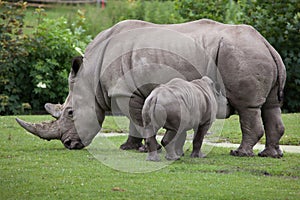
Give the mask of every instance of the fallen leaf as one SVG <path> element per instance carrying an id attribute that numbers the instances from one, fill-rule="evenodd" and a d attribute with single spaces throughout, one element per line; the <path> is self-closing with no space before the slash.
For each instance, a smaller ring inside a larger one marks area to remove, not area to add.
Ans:
<path id="1" fill-rule="evenodd" d="M 111 189 L 113 190 L 111 191 L 117 191 L 124 192 L 126 190 L 119 187 L 115 187 Z"/>

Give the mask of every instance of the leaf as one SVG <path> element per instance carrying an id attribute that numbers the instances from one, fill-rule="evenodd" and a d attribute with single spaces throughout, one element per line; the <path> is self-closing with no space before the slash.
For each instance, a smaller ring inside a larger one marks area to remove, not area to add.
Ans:
<path id="1" fill-rule="evenodd" d="M 113 191 L 125 192 L 125 189 L 123 189 L 119 187 L 113 187 L 112 190 Z"/>

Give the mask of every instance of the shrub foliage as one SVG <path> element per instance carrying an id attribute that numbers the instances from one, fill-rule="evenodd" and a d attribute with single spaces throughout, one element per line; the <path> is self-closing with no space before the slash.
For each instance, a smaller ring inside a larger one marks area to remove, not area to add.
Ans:
<path id="1" fill-rule="evenodd" d="M 87 44 L 91 39 L 90 37 L 85 35 L 84 14 L 79 11 L 78 16 L 74 23 L 70 26 L 65 18 L 51 19 L 43 18 L 43 9 L 36 9 L 37 19 L 39 22 L 38 26 L 34 28 L 33 33 L 27 34 L 24 33 L 24 14 L 26 7 L 26 3 L 9 4 L 1 1 L 1 8 L 4 12 L 1 14 L 0 29 L 0 84 L 0 114 L 16 114 L 24 112 L 24 110 L 32 109 L 36 111 L 43 109 L 43 105 L 47 102 L 63 102 L 68 93 L 68 74 L 72 57 L 80 54 L 74 49 L 84 49 Z"/>
<path id="2" fill-rule="evenodd" d="M 3 11 L 0 15 L 0 75 L 0 113 L 10 114 L 11 113 L 18 113 L 22 108 L 22 102 L 28 102 L 28 97 L 26 94 L 26 98 L 22 99 L 24 91 L 28 91 L 30 86 L 29 74 L 26 65 L 27 65 L 26 58 L 29 54 L 27 44 L 28 39 L 27 35 L 23 33 L 24 23 L 24 12 L 26 8 L 26 3 L 11 4 L 11 5 L 1 1 L 1 7 L 4 7 Z M 23 105 L 29 105 L 28 103 Z"/>
<path id="3" fill-rule="evenodd" d="M 181 15 L 186 21 L 204 18 L 208 18 L 216 20 L 223 23 L 240 24 L 242 23 L 251 25 L 255 28 L 272 44 L 282 57 L 287 70 L 287 80 L 285 90 L 285 97 L 284 110 L 292 112 L 300 112 L 300 38 L 300 1 L 296 0 L 281 0 L 275 1 L 255 0 L 231 0 L 227 1 L 219 0 L 214 1 L 206 0 L 176 0 L 176 8 Z"/>
<path id="4" fill-rule="evenodd" d="M 213 1 L 207 0 L 177 0 L 173 1 L 163 0 L 145 0 L 109 1 L 105 9 L 94 10 L 89 12 L 90 19 L 86 20 L 85 13 L 79 10 L 76 16 L 69 19 L 64 18 L 48 19 L 44 14 L 43 9 L 35 9 L 37 24 L 28 34 L 25 30 L 26 26 L 25 22 L 26 3 L 9 4 L 0 0 L 0 114 L 18 114 L 30 109 L 35 110 L 42 110 L 45 102 L 63 102 L 68 90 L 67 80 L 71 58 L 79 54 L 75 49 L 81 49 L 82 53 L 91 39 L 90 34 L 95 35 L 100 31 L 107 28 L 124 19 L 138 19 L 158 23 L 177 23 L 205 18 L 209 18 L 223 23 L 238 24 L 245 23 L 253 26 L 275 47 L 282 57 L 287 69 L 287 80 L 286 84 L 284 110 L 291 112 L 300 112 L 300 107 L 300 51 L 300 2 L 296 0 L 275 1 L 253 0 L 230 0 L 226 1 L 220 0 Z"/>

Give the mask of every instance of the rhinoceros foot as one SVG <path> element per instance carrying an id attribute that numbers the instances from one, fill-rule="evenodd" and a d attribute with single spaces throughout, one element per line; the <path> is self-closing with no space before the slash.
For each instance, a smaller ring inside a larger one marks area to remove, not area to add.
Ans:
<path id="1" fill-rule="evenodd" d="M 168 160 L 180 160 L 180 156 L 176 155 L 168 155 L 168 154 L 164 157 Z"/>
<path id="2" fill-rule="evenodd" d="M 137 150 L 143 145 L 142 142 L 143 139 L 141 138 L 134 137 L 129 135 L 129 136 L 126 142 L 120 146 L 120 149 L 125 150 Z"/>
<path id="3" fill-rule="evenodd" d="M 258 156 L 262 157 L 266 157 L 279 158 L 283 157 L 283 155 L 282 151 L 278 148 L 276 148 L 266 147 L 264 150 L 259 153 L 258 152 Z"/>
<path id="4" fill-rule="evenodd" d="M 205 158 L 206 156 L 200 152 L 198 153 L 196 153 L 192 152 L 190 156 L 192 158 Z"/>
<path id="5" fill-rule="evenodd" d="M 143 146 L 139 147 L 138 151 L 144 153 L 148 152 L 148 150 L 147 145 L 141 145 Z M 162 152 L 162 146 L 158 144 L 157 145 L 157 152 L 160 153 Z"/>
<path id="6" fill-rule="evenodd" d="M 142 153 L 144 153 L 148 152 L 148 149 L 146 145 L 141 145 L 143 146 L 139 147 L 138 151 Z"/>
<path id="7" fill-rule="evenodd" d="M 156 153 L 158 152 L 153 153 L 155 152 L 150 152 L 152 153 L 149 153 L 146 160 L 149 161 L 159 162 L 160 160 L 160 156 Z"/>
<path id="8" fill-rule="evenodd" d="M 242 148 L 237 148 L 239 149 L 233 150 L 230 151 L 230 155 L 234 156 L 245 157 L 253 157 L 254 155 L 253 150 L 251 149 L 247 150 Z"/>
<path id="9" fill-rule="evenodd" d="M 181 148 L 180 150 L 176 150 L 176 154 L 181 157 L 183 157 L 185 155 L 183 150 Z"/>
<path id="10" fill-rule="evenodd" d="M 144 145 L 141 143 L 136 143 L 126 142 L 120 146 L 120 149 L 125 150 L 139 150 L 140 147 Z"/>

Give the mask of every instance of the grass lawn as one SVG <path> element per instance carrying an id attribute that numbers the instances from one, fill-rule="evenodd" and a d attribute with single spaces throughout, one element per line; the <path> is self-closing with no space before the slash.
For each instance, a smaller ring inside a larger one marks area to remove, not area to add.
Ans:
<path id="1" fill-rule="evenodd" d="M 214 147 L 205 159 L 192 159 L 186 156 L 179 161 L 167 164 L 164 168 L 148 173 L 131 173 L 119 171 L 105 165 L 90 152 L 93 147 L 77 151 L 71 151 L 64 148 L 60 141 L 44 141 L 25 132 L 14 120 L 12 116 L 0 117 L 0 133 L 2 137 L 0 144 L 0 193 L 1 199 L 151 199 L 277 199 L 300 199 L 300 154 L 287 153 L 280 159 L 254 157 L 248 158 L 233 157 L 228 154 L 230 149 Z M 287 114 L 283 116 L 286 127 L 287 141 L 299 140 L 299 114 Z M 236 115 L 225 121 L 222 137 L 226 138 L 241 138 L 237 117 Z M 115 119 L 107 117 L 104 126 L 104 131 L 115 131 L 114 121 L 125 123 L 117 129 L 126 131 L 126 120 L 122 117 Z M 121 154 L 117 147 L 126 140 L 126 136 L 121 137 L 114 137 L 106 139 L 116 147 L 113 151 Z M 22 119 L 34 122 L 52 118 L 48 116 L 21 116 Z M 146 155 L 131 151 L 131 154 L 136 155 L 141 158 L 141 162 L 148 163 L 144 160 Z M 136 167 L 136 162 L 132 162 L 128 167 Z"/>
<path id="2" fill-rule="evenodd" d="M 283 114 L 282 117 L 285 127 L 285 132 L 283 136 L 280 141 L 280 144 L 291 145 L 300 145 L 300 114 L 298 113 L 292 113 L 288 114 Z M 233 115 L 235 116 L 231 116 L 229 120 L 225 120 L 225 121 L 222 133 L 220 139 L 220 141 L 225 141 L 233 143 L 240 143 L 241 139 L 241 132 L 239 124 L 239 119 L 238 115 Z M 261 143 L 265 143 L 265 138 L 264 135 L 260 141 Z"/>
<path id="3" fill-rule="evenodd" d="M 289 145 L 300 145 L 300 113 L 291 113 L 289 114 L 283 114 L 282 116 L 285 126 L 285 132 L 284 136 L 280 139 L 280 144 Z M 239 123 L 239 115 L 232 115 L 229 119 L 223 120 L 219 120 L 222 131 L 217 142 L 228 142 L 235 143 L 239 144 L 241 140 L 241 131 Z M 116 132 L 121 133 L 123 132 L 128 133 L 128 127 L 129 121 L 124 117 L 110 117 L 110 116 L 105 119 L 103 126 L 102 132 Z M 261 143 L 265 143 L 265 136 L 260 141 Z M 165 131 L 161 130 L 158 132 L 162 133 Z"/>

